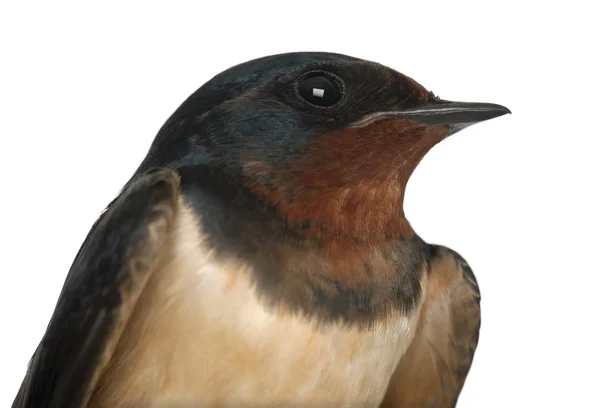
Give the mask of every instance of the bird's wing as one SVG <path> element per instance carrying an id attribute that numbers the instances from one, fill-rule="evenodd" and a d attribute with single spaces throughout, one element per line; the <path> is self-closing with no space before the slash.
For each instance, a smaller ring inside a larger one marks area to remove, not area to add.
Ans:
<path id="1" fill-rule="evenodd" d="M 422 408 L 454 408 L 472 363 L 479 336 L 480 322 L 480 294 L 477 282 L 471 269 L 463 258 L 448 248 L 433 246 L 434 255 L 431 261 L 423 307 L 420 317 L 419 327 L 413 342 L 399 363 L 391 379 L 382 407 Z"/>
<path id="2" fill-rule="evenodd" d="M 27 372 L 12 406 L 14 408 L 61 408 L 80 407 L 85 405 L 103 369 L 111 357 L 123 329 L 151 273 L 160 250 L 169 234 L 170 226 L 174 220 L 179 190 L 179 180 L 177 175 L 167 170 L 155 170 L 140 177 L 126 188 L 109 206 L 92 228 L 75 259 L 67 277 L 52 317 L 45 334 L 31 360 Z"/>

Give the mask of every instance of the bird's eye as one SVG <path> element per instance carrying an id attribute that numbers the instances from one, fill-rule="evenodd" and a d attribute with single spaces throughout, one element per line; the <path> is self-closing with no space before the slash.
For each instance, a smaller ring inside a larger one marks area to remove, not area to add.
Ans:
<path id="1" fill-rule="evenodd" d="M 297 85 L 297 91 L 300 97 L 311 104 L 321 107 L 327 107 L 335 105 L 341 98 L 342 94 L 342 86 L 341 81 L 334 77 L 320 72 L 316 73 L 310 74 L 299 81 Z"/>

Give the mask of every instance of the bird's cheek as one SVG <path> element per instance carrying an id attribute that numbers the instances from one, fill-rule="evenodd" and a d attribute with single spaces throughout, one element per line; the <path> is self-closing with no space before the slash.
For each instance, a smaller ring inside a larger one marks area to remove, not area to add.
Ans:
<path id="1" fill-rule="evenodd" d="M 410 167 L 412 162 L 422 153 L 422 146 L 431 144 L 439 136 L 437 132 L 425 133 L 427 129 L 413 122 L 398 118 L 390 118 L 377 121 L 368 125 L 356 128 L 349 128 L 324 135 L 316 142 L 316 148 L 323 158 L 322 162 L 324 166 L 329 167 L 335 166 L 339 169 L 351 174 L 355 179 L 372 180 L 379 180 L 392 178 L 396 172 L 405 172 L 405 165 Z"/>

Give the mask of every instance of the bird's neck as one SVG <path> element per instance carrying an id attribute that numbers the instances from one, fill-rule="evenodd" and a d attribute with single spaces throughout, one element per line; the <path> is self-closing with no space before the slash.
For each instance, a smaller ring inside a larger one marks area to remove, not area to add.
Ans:
<path id="1" fill-rule="evenodd" d="M 405 217 L 403 207 L 405 183 L 391 182 L 378 185 L 361 185 L 300 191 L 292 189 L 269 188 L 256 184 L 250 188 L 238 179 L 227 179 L 215 172 L 207 169 L 182 170 L 182 183 L 192 196 L 199 191 L 214 197 L 215 208 L 222 212 L 222 217 L 235 225 L 234 219 L 246 225 L 252 225 L 269 236 L 287 240 L 313 242 L 320 247 L 326 246 L 362 249 L 375 247 L 392 242 L 412 239 L 416 234 Z"/>
<path id="2" fill-rule="evenodd" d="M 313 225 L 294 224 L 282 216 L 279 208 L 268 205 L 243 189 L 231 189 L 232 183 L 200 182 L 197 177 L 192 181 L 183 173 L 182 178 L 183 198 L 198 216 L 198 228 L 218 259 L 234 260 L 250 266 L 251 279 L 259 296 L 267 305 L 276 307 L 281 311 L 288 310 L 295 315 L 301 313 L 323 321 L 345 322 L 369 327 L 377 320 L 398 313 L 408 313 L 416 306 L 421 293 L 421 279 L 429 254 L 428 246 L 416 235 L 409 239 L 384 238 L 382 232 L 366 234 L 372 229 L 360 229 L 358 223 L 334 224 L 340 229 L 339 235 L 333 236 L 329 230 L 312 234 Z M 341 231 L 360 231 L 363 239 L 341 235 Z M 361 222 L 369 222 L 359 206 L 356 217 L 363 217 Z M 378 226 L 389 233 L 391 228 Z"/>
<path id="3" fill-rule="evenodd" d="M 252 191 L 260 201 L 276 211 L 277 215 L 285 221 L 285 225 L 296 233 L 308 237 L 322 238 L 328 241 L 349 241 L 357 243 L 374 244 L 384 241 L 410 239 L 415 234 L 403 212 L 404 184 L 392 182 L 381 185 L 358 185 L 345 187 L 307 190 L 291 196 L 282 191 L 256 187 Z"/>

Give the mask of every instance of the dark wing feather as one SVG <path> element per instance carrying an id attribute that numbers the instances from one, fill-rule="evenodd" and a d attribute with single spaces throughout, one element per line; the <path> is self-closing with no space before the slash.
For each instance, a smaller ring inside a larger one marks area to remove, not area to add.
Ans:
<path id="1" fill-rule="evenodd" d="M 421 408 L 450 408 L 455 406 L 472 363 L 479 336 L 480 322 L 480 294 L 477 282 L 471 269 L 462 257 L 448 248 L 434 246 L 428 277 L 426 297 L 420 317 L 419 327 L 413 342 L 399 363 L 389 385 L 382 407 Z"/>
<path id="2" fill-rule="evenodd" d="M 166 170 L 156 170 L 141 176 L 127 187 L 109 206 L 92 228 L 75 259 L 67 277 L 49 325 L 29 364 L 28 370 L 12 406 L 14 408 L 61 408 L 80 407 L 86 404 L 102 370 L 109 360 L 123 328 L 152 270 L 152 266 L 168 234 L 170 226 L 175 216 L 176 204 L 179 193 L 179 180 L 176 174 Z"/>

